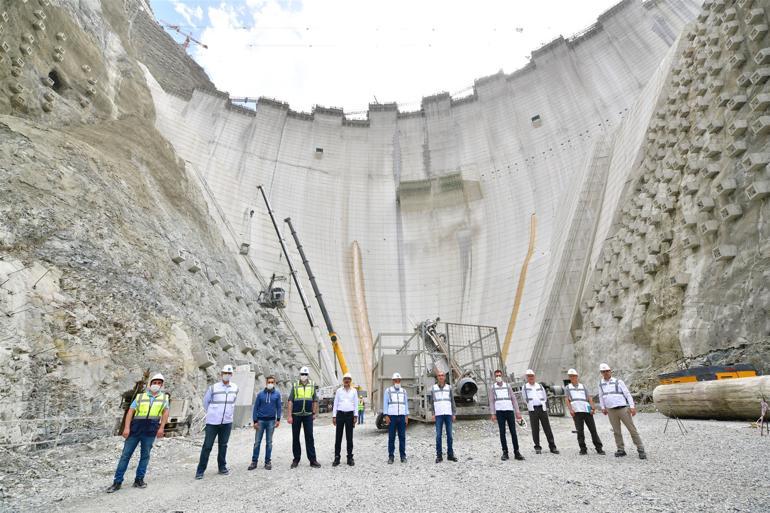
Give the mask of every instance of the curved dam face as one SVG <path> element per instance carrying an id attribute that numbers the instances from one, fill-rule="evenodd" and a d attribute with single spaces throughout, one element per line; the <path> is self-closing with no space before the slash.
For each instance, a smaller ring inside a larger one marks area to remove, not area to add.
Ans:
<path id="1" fill-rule="evenodd" d="M 544 379 L 555 380 L 575 362 L 573 325 L 589 266 L 603 243 L 624 185 L 640 151 L 648 124 L 673 60 L 680 50 L 680 34 L 699 12 L 699 2 L 686 0 L 622 2 L 600 17 L 597 24 L 574 38 L 558 39 L 533 53 L 530 65 L 509 75 L 503 73 L 476 80 L 473 95 L 460 99 L 441 94 L 424 98 L 419 112 L 400 112 L 395 104 L 371 104 L 365 120 L 346 119 L 342 110 L 318 107 L 310 114 L 295 112 L 279 101 L 260 99 L 255 112 L 230 105 L 225 94 L 200 88 L 184 94 L 165 88 L 148 71 L 147 78 L 155 103 L 158 129 L 204 183 L 210 205 L 223 213 L 222 230 L 251 245 L 248 257 L 264 276 L 289 274 L 256 185 L 263 185 L 279 218 L 290 216 L 298 231 L 354 373 L 365 371 L 355 311 L 367 311 L 371 333 L 410 331 L 414 323 L 436 315 L 448 321 L 497 326 L 502 341 L 508 327 L 522 267 L 529 249 L 531 218 L 535 214 L 537 231 L 507 356 L 508 371 L 519 374 L 532 365 Z M 297 293 L 289 285 L 288 313 L 303 340 L 313 341 Z M 353 271 L 359 267 L 364 280 L 366 305 L 359 305 L 363 294 L 357 294 Z M 354 240 L 361 251 L 354 264 L 352 248 Z"/>

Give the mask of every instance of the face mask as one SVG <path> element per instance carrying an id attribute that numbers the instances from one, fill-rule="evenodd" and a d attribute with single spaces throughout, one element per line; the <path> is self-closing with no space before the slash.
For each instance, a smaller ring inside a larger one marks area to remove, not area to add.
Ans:
<path id="1" fill-rule="evenodd" d="M 394 386 L 396 389 L 400 389 L 400 383 L 395 383 Z"/>
<path id="2" fill-rule="evenodd" d="M 229 382 L 231 378 L 231 375 L 229 374 L 223 374 L 222 377 L 222 381 L 225 382 Z"/>
<path id="3" fill-rule="evenodd" d="M 497 376 L 496 375 L 495 380 L 498 383 L 502 383 L 503 379 L 502 380 L 502 376 Z"/>
<path id="4" fill-rule="evenodd" d="M 161 385 L 157 384 L 151 384 L 149 388 L 152 393 L 158 393 L 160 390 L 161 389 Z"/>
<path id="5" fill-rule="evenodd" d="M 268 383 L 266 386 L 267 389 L 269 390 L 273 390 L 275 385 L 272 383 Z"/>

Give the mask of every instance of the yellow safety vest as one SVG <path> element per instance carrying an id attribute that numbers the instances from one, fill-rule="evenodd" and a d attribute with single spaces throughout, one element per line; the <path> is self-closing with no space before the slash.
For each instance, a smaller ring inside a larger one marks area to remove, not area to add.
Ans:
<path id="1" fill-rule="evenodd" d="M 312 407 L 308 410 L 305 409 L 309 401 L 312 405 L 312 400 L 315 393 L 315 386 L 312 381 L 308 381 L 308 384 L 303 385 L 296 381 L 293 386 L 293 400 L 295 403 L 302 402 L 302 407 L 301 409 L 294 407 L 293 413 L 298 413 L 303 414 L 312 412 Z"/>
<path id="2" fill-rule="evenodd" d="M 137 406 L 134 417 L 136 419 L 160 419 L 165 408 L 167 399 L 165 393 L 161 392 L 153 398 L 149 392 L 145 392 L 136 396 Z"/>

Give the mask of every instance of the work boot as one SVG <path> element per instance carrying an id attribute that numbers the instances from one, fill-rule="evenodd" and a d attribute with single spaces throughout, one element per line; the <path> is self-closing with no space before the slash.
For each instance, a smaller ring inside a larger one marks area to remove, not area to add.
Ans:
<path id="1" fill-rule="evenodd" d="M 615 457 L 625 457 L 626 455 L 626 454 L 625 450 L 621 449 L 620 449 L 615 452 Z"/>
<path id="2" fill-rule="evenodd" d="M 643 459 L 641 460 L 647 459 L 647 456 L 645 451 L 643 450 L 639 450 L 638 453 L 639 459 Z"/>
<path id="3" fill-rule="evenodd" d="M 355 466 L 354 458 L 352 456 L 347 458 L 347 465 L 350 466 Z"/>
<path id="4" fill-rule="evenodd" d="M 224 475 L 226 476 L 230 474 L 230 470 L 226 467 L 224 468 L 219 470 L 218 472 L 220 475 Z"/>
<path id="5" fill-rule="evenodd" d="M 310 466 L 313 468 L 320 468 L 321 466 L 319 462 L 315 460 L 314 460 L 310 462 Z"/>
<path id="6" fill-rule="evenodd" d="M 435 463 L 438 463 L 443 462 L 443 457 L 442 455 L 438 455 L 435 460 Z"/>
<path id="7" fill-rule="evenodd" d="M 299 460 L 293 460 L 291 464 L 290 468 L 293 469 L 297 467 L 299 463 Z"/>
<path id="8" fill-rule="evenodd" d="M 449 454 L 447 458 L 449 461 L 456 462 L 458 461 L 456 457 L 452 454 L 450 456 Z"/>
<path id="9" fill-rule="evenodd" d="M 252 461 L 250 465 L 248 466 L 247 470 L 253 470 L 257 468 L 258 464 L 258 462 L 256 461 Z"/>
<path id="10" fill-rule="evenodd" d="M 515 450 L 514 455 L 515 460 L 522 461 L 526 460 L 525 459 L 521 453 Z"/>
<path id="11" fill-rule="evenodd" d="M 389 464 L 393 464 L 394 462 L 394 458 L 393 456 L 389 456 L 388 459 L 387 463 Z"/>
<path id="12" fill-rule="evenodd" d="M 601 448 L 597 448 L 596 450 L 597 454 L 601 455 L 605 455 L 606 454 L 604 450 Z"/>
<path id="13" fill-rule="evenodd" d="M 106 493 L 113 493 L 121 489 L 122 484 L 117 482 L 113 482 L 111 486 L 106 490 Z"/>
<path id="14" fill-rule="evenodd" d="M 265 461 L 264 468 L 267 470 L 271 470 L 272 468 L 271 462 L 269 461 L 267 461 L 266 463 Z"/>
<path id="15" fill-rule="evenodd" d="M 509 456 L 507 452 L 504 452 L 501 457 L 502 462 L 503 461 L 505 461 L 509 460 Z"/>
<path id="16" fill-rule="evenodd" d="M 407 457 L 405 456 L 400 458 L 401 463 L 406 463 L 407 461 Z"/>
<path id="17" fill-rule="evenodd" d="M 137 488 L 141 488 L 143 489 L 147 487 L 147 485 L 143 479 L 142 478 L 138 478 L 137 480 L 136 478 L 133 484 L 133 487 Z"/>
<path id="18" fill-rule="evenodd" d="M 335 457 L 333 461 L 332 466 L 335 467 L 339 466 L 340 462 L 340 458 L 339 457 Z"/>
<path id="19" fill-rule="evenodd" d="M 588 453 L 586 448 L 581 448 L 579 452 L 580 455 L 587 455 L 587 453 Z"/>
<path id="20" fill-rule="evenodd" d="M 560 451 L 555 447 L 549 449 L 552 454 L 560 454 Z"/>

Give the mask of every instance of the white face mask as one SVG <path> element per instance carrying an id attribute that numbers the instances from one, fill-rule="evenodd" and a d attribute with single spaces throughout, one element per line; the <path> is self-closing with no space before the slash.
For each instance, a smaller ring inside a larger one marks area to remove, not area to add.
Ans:
<path id="1" fill-rule="evenodd" d="M 225 382 L 229 382 L 232 376 L 231 374 L 223 374 L 222 377 L 222 381 Z"/>
<path id="2" fill-rule="evenodd" d="M 161 385 L 157 384 L 151 384 L 149 388 L 150 391 L 155 394 L 159 392 L 161 388 Z"/>
<path id="3" fill-rule="evenodd" d="M 502 380 L 502 376 L 497 376 L 496 375 L 495 380 L 498 383 L 502 383 L 503 379 Z"/>
<path id="4" fill-rule="evenodd" d="M 273 390 L 275 385 L 272 383 L 268 383 L 266 386 L 267 389 L 269 390 Z"/>
<path id="5" fill-rule="evenodd" d="M 400 389 L 400 385 L 401 387 L 400 383 L 394 383 L 394 388 L 399 389 Z"/>

